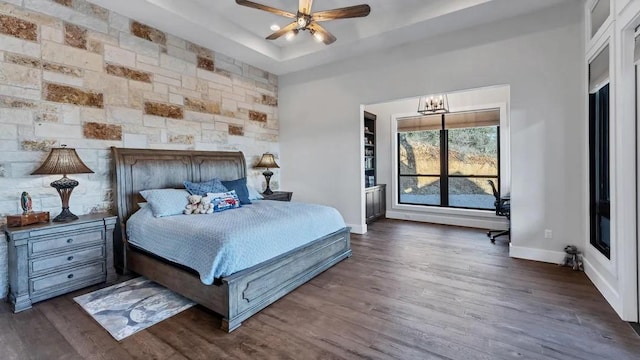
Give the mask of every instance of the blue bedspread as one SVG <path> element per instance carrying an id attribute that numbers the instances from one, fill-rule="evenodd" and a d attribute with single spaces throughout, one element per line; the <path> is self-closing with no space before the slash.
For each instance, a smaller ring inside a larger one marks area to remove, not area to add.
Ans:
<path id="1" fill-rule="evenodd" d="M 198 271 L 202 282 L 207 285 L 213 284 L 214 278 L 224 277 L 253 266 L 308 243 L 323 236 L 337 231 L 345 227 L 344 220 L 336 209 L 325 206 L 292 202 L 270 201 L 256 201 L 252 204 L 244 205 L 240 208 L 212 214 L 190 215 L 180 215 L 157 218 L 153 217 L 149 206 L 144 207 L 132 215 L 127 223 L 127 232 L 129 243 L 159 256 Z"/>

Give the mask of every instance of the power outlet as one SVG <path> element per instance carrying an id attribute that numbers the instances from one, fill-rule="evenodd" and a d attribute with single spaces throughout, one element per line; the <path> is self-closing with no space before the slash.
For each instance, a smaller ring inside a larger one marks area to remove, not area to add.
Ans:
<path id="1" fill-rule="evenodd" d="M 548 229 L 546 229 L 544 233 L 544 238 L 547 239 L 552 239 L 552 230 Z"/>

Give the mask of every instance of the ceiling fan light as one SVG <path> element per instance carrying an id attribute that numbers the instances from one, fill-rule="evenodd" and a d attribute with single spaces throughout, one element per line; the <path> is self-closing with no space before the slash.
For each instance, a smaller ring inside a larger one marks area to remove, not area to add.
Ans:
<path id="1" fill-rule="evenodd" d="M 297 29 L 294 30 L 289 32 L 285 35 L 285 39 L 288 41 L 290 41 L 297 35 L 298 31 Z"/>
<path id="2" fill-rule="evenodd" d="M 324 36 L 320 33 L 319 32 L 315 32 L 314 31 L 313 36 L 317 42 L 322 42 L 324 40 Z"/>
<path id="3" fill-rule="evenodd" d="M 270 29 L 273 31 L 277 31 L 281 29 L 279 25 L 275 24 L 274 24 L 270 26 Z"/>

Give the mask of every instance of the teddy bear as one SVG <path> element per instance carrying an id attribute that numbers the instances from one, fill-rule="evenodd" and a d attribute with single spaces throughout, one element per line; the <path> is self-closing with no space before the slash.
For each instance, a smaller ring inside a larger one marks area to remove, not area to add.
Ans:
<path id="1" fill-rule="evenodd" d="M 214 209 L 213 210 L 212 198 L 208 196 L 205 196 L 201 198 L 200 203 L 198 206 L 198 212 L 201 214 L 209 214 L 213 213 Z"/>
<path id="2" fill-rule="evenodd" d="M 202 196 L 198 195 L 189 195 L 187 199 L 189 203 L 186 206 L 184 211 L 182 212 L 185 214 L 189 214 L 198 213 L 198 208 L 201 201 L 202 200 Z"/>
<path id="3" fill-rule="evenodd" d="M 572 267 L 576 271 L 584 271 L 583 267 L 583 263 L 582 256 L 580 251 L 578 251 L 577 247 L 573 245 L 567 245 L 564 249 L 565 253 L 565 257 L 561 266 L 565 266 Z"/>

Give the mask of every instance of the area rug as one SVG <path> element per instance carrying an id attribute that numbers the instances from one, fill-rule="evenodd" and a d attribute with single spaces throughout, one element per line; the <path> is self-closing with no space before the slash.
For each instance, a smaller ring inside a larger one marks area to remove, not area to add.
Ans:
<path id="1" fill-rule="evenodd" d="M 74 298 L 75 301 L 118 341 L 123 339 L 185 310 L 192 307 L 195 303 L 150 280 L 143 277 L 133 279 Z"/>

